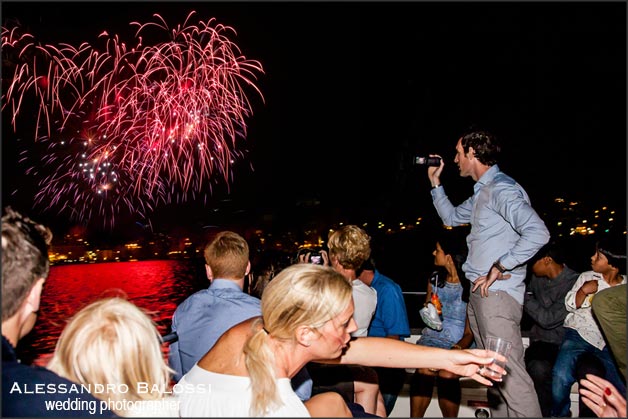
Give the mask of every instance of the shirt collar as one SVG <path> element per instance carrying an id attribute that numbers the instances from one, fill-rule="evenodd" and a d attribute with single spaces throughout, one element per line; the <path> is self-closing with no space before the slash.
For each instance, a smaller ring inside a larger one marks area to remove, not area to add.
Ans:
<path id="1" fill-rule="evenodd" d="M 210 288 L 215 289 L 233 289 L 237 290 L 242 291 L 242 290 L 234 281 L 226 279 L 214 279 L 211 283 Z"/>
<path id="2" fill-rule="evenodd" d="M 381 275 L 377 269 L 374 270 L 374 276 L 371 285 L 377 281 L 380 277 Z"/>
<path id="3" fill-rule="evenodd" d="M 495 165 L 491 166 L 478 180 L 474 186 L 474 191 L 477 191 L 476 192 L 482 187 L 492 181 L 495 177 L 500 171 L 499 167 L 496 163 Z"/>

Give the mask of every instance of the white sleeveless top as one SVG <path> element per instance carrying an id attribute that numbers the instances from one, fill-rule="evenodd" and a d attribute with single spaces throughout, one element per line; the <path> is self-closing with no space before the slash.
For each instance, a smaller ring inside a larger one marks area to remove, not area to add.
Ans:
<path id="1" fill-rule="evenodd" d="M 181 378 L 175 389 L 179 403 L 181 417 L 249 417 L 252 398 L 250 386 L 250 378 L 216 373 L 205 370 L 195 364 L 190 371 Z M 281 407 L 267 413 L 265 417 L 311 417 L 308 410 L 292 389 L 290 378 L 280 378 L 276 380 L 278 392 L 283 403 Z"/>

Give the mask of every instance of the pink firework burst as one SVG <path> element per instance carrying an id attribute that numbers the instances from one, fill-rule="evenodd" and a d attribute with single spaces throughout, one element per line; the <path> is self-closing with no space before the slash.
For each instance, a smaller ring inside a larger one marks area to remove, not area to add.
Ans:
<path id="1" fill-rule="evenodd" d="M 129 46 L 116 35 L 100 34 L 101 49 L 86 43 L 76 47 L 67 44 L 39 46 L 31 34 L 20 34 L 16 28 L 2 30 L 2 48 L 3 60 L 13 63 L 12 77 L 2 98 L 2 111 L 12 112 L 11 122 L 15 130 L 27 95 L 35 97 L 37 110 L 35 140 L 47 144 L 47 152 L 41 162 L 46 168 L 32 167 L 29 172 L 39 175 L 41 188 L 35 199 L 37 203 L 70 214 L 76 219 L 88 219 L 97 216 L 112 225 L 118 212 L 125 209 L 145 214 L 159 204 L 186 200 L 204 193 L 212 181 L 230 183 L 233 163 L 243 158 L 238 143 L 247 137 L 246 119 L 252 115 L 252 107 L 246 92 L 252 91 L 264 99 L 255 82 L 264 69 L 258 61 L 247 59 L 228 37 L 236 34 L 232 28 L 216 23 L 214 19 L 194 25 L 189 23 L 195 12 L 191 12 L 182 25 L 171 29 L 160 15 L 154 15 L 155 21 L 142 24 L 132 21 L 137 28 L 133 45 Z M 149 31 L 165 37 L 165 41 L 149 45 L 142 42 Z"/>

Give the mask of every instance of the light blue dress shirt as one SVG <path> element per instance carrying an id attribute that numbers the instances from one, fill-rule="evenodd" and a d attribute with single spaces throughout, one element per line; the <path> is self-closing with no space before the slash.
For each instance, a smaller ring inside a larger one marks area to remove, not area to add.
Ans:
<path id="1" fill-rule="evenodd" d="M 214 279 L 209 288 L 197 292 L 190 296 L 177 307 L 172 320 L 172 331 L 177 333 L 179 340 L 170 344 L 169 364 L 176 372 L 175 377 L 177 381 L 210 349 L 214 346 L 219 337 L 231 327 L 245 320 L 261 315 L 261 301 L 257 298 L 243 292 L 237 284 L 232 281 L 223 279 Z"/>
<path id="2" fill-rule="evenodd" d="M 527 193 L 516 181 L 501 171 L 497 165 L 492 165 L 474 185 L 474 194 L 458 206 L 454 206 L 446 195 L 442 187 L 433 188 L 431 192 L 434 205 L 443 223 L 452 227 L 471 223 L 471 230 L 467 238 L 469 254 L 462 268 L 467 278 L 473 283 L 479 276 L 485 276 L 494 262 L 498 261 L 507 269 L 506 273 L 511 275 L 510 279 L 496 281 L 490 286 L 491 291 L 503 290 L 523 305 L 525 291 L 526 261 L 548 242 L 550 237 L 549 231 L 542 220 L 531 206 Z"/>

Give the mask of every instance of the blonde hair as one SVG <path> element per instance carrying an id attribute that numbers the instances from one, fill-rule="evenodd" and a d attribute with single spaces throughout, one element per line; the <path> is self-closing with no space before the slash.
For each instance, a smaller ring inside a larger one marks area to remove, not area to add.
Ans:
<path id="1" fill-rule="evenodd" d="M 371 252 L 370 243 L 370 237 L 364 230 L 357 226 L 353 225 L 347 225 L 338 230 L 334 231 L 330 236 L 328 241 L 328 245 L 330 257 L 335 257 L 343 268 L 348 269 L 358 270 L 369 257 Z"/>
<path id="2" fill-rule="evenodd" d="M 276 387 L 274 369 L 274 354 L 268 343 L 269 334 L 275 339 L 288 342 L 295 341 L 297 329 L 302 325 L 317 329 L 344 311 L 351 302 L 352 294 L 351 285 L 338 273 L 331 268 L 312 264 L 295 264 L 281 271 L 267 286 L 262 297 L 262 318 L 257 321 L 253 327 L 260 327 L 244 345 L 245 362 L 250 376 L 253 399 L 251 407 L 251 416 L 265 415 L 269 410 L 279 406 L 280 402 Z"/>
<path id="3" fill-rule="evenodd" d="M 161 399 L 168 389 L 172 370 L 167 366 L 161 349 L 159 332 L 150 317 L 132 303 L 120 298 L 105 298 L 90 304 L 78 312 L 69 322 L 59 337 L 54 354 L 48 366 L 49 369 L 70 380 L 94 388 L 98 385 L 104 385 L 104 391 L 92 392 L 99 399 L 116 401 L 124 399 L 128 401 Z M 143 391 L 138 388 L 139 383 L 148 387 Z M 115 411 L 121 416 L 126 412 Z M 107 384 L 114 384 L 108 389 Z"/>
<path id="4" fill-rule="evenodd" d="M 224 231 L 217 234 L 215 238 L 208 244 L 204 250 L 205 263 L 211 268 L 214 278 L 239 279 L 245 277 L 249 259 L 249 248 L 245 239 L 241 236 L 234 232 L 228 231 Z"/>

